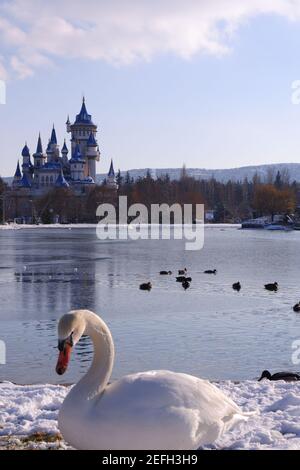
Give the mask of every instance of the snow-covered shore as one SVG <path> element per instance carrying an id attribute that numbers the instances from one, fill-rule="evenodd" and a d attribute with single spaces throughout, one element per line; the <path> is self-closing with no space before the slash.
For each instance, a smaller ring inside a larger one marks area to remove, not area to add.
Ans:
<path id="1" fill-rule="evenodd" d="M 256 415 L 250 417 L 247 423 L 243 423 L 225 435 L 209 448 L 216 449 L 300 449 L 300 383 L 271 382 L 267 381 L 258 382 L 250 381 L 235 383 L 227 381 L 216 384 L 246 411 L 257 411 Z M 67 445 L 61 438 L 57 426 L 57 416 L 59 407 L 68 391 L 68 387 L 57 385 L 36 385 L 20 386 L 4 382 L 0 384 L 0 449 L 11 448 L 9 449 L 27 448 L 44 449 L 51 448 L 66 449 Z"/>

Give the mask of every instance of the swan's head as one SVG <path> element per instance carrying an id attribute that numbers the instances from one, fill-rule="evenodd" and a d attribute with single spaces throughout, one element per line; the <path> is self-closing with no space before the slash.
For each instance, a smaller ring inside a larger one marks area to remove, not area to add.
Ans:
<path id="1" fill-rule="evenodd" d="M 75 311 L 67 314 L 63 315 L 59 321 L 58 328 L 58 343 L 59 355 L 56 367 L 56 372 L 60 375 L 64 374 L 68 366 L 69 361 L 71 356 L 72 349 L 76 344 L 79 340 L 84 332 L 86 325 L 84 319 L 80 313 Z"/>

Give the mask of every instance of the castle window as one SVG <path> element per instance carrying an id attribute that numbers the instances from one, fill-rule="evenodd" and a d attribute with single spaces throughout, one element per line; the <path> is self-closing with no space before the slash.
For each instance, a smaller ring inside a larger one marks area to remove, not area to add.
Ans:
<path id="1" fill-rule="evenodd" d="M 46 185 L 48 185 L 49 181 L 49 177 L 47 175 L 46 177 Z"/>
<path id="2" fill-rule="evenodd" d="M 50 179 L 50 183 L 54 182 L 53 181 L 53 176 L 51 174 Z"/>

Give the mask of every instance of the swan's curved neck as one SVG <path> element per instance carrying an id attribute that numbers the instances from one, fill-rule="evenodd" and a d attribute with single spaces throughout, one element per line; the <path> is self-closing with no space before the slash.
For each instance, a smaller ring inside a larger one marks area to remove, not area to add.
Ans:
<path id="1" fill-rule="evenodd" d="M 85 311 L 84 320 L 86 324 L 84 334 L 90 336 L 94 347 L 94 354 L 91 366 L 85 375 L 72 390 L 76 391 L 83 400 L 90 400 L 101 393 L 105 388 L 111 375 L 114 361 L 114 346 L 111 334 L 106 324 L 96 315 L 89 311 Z"/>

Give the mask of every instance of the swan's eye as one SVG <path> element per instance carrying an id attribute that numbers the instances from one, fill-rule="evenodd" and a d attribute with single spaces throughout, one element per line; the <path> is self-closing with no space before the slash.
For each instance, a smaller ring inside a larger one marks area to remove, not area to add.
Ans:
<path id="1" fill-rule="evenodd" d="M 64 351 L 65 347 L 66 343 L 67 344 L 72 347 L 73 347 L 74 344 L 73 339 L 73 332 L 72 332 L 69 337 L 63 340 L 58 340 L 58 349 L 60 352 Z"/>

